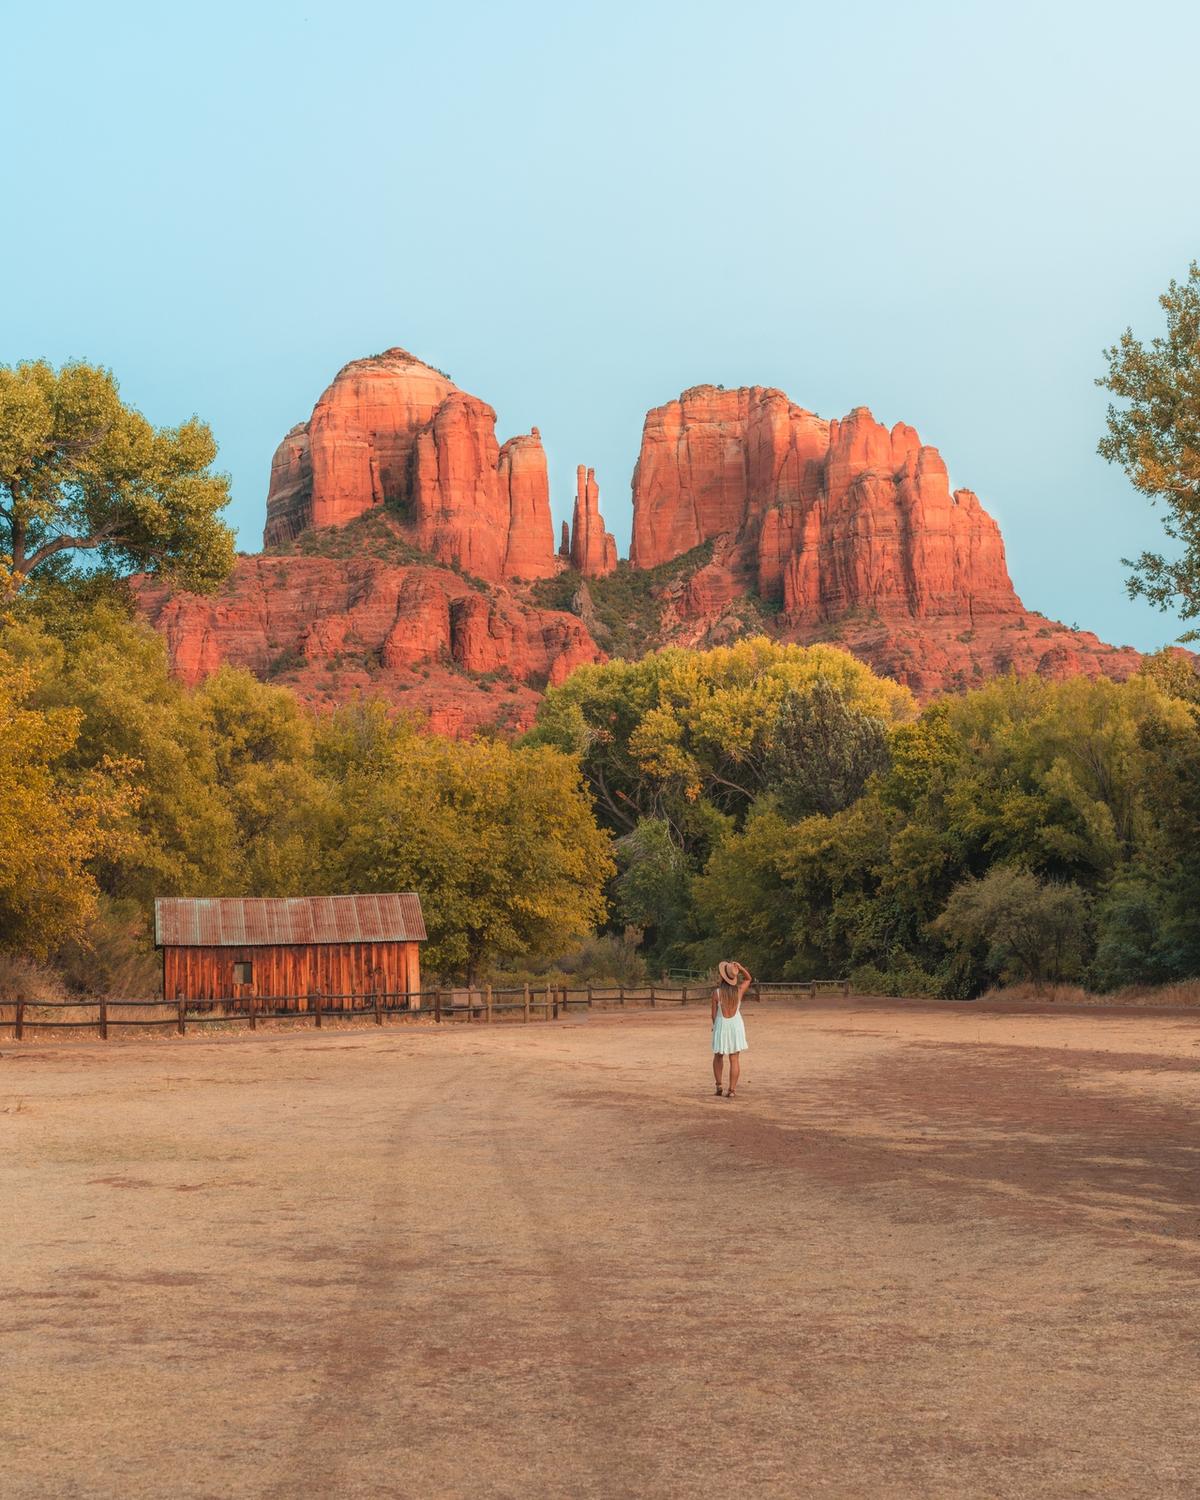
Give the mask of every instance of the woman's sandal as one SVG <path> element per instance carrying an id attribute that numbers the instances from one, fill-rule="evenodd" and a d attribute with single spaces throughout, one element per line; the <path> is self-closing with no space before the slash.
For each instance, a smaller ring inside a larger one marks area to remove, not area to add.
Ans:
<path id="1" fill-rule="evenodd" d="M 722 1088 L 719 1084 L 716 1088 L 715 1093 L 716 1096 L 721 1096 L 723 1092 Z"/>

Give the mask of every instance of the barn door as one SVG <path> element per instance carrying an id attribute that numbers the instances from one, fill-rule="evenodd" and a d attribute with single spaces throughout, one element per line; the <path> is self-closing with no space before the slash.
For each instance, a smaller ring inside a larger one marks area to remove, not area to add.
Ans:
<path id="1" fill-rule="evenodd" d="M 232 994 L 238 1009 L 247 1008 L 252 1004 L 255 993 L 253 960 L 248 958 L 239 958 L 234 960 L 232 968 Z"/>

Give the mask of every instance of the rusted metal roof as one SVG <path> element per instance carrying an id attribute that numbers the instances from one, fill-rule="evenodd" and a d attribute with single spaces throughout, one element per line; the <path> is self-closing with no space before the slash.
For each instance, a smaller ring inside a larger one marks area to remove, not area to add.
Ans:
<path id="1" fill-rule="evenodd" d="M 426 940 L 426 934 L 419 897 L 413 893 L 280 898 L 158 898 L 155 902 L 156 946 L 253 946 Z"/>

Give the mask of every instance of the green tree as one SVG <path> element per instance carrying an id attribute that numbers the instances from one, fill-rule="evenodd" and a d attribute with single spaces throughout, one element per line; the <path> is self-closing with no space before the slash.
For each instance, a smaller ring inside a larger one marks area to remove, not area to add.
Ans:
<path id="1" fill-rule="evenodd" d="M 738 823 L 767 784 L 766 768 L 771 731 L 786 693 L 809 693 L 819 679 L 827 679 L 851 707 L 893 725 L 916 715 L 910 691 L 877 675 L 845 651 L 831 646 L 782 645 L 758 636 L 703 652 L 671 647 L 635 662 L 617 661 L 579 668 L 563 685 L 549 689 L 529 740 L 578 755 L 602 821 L 619 833 L 631 831 L 643 817 L 667 820 L 675 839 L 694 861 L 705 859 L 722 827 L 708 816 L 692 816 L 699 803 Z"/>
<path id="2" fill-rule="evenodd" d="M 1150 879 L 1127 876 L 1114 883 L 1096 909 L 1096 950 L 1089 969 L 1089 982 L 1101 990 L 1112 990 L 1128 984 L 1163 982 L 1175 976 L 1164 950 L 1165 929 L 1168 920 L 1164 890 Z"/>
<path id="3" fill-rule="evenodd" d="M 325 857 L 325 888 L 360 891 L 415 890 L 423 897 L 430 940 L 425 959 L 431 971 L 476 982 L 489 966 L 508 960 L 538 961 L 588 933 L 605 915 L 604 886 L 614 871 L 609 836 L 598 828 L 575 761 L 548 747 L 517 750 L 502 742 L 455 742 L 421 734 L 378 713 L 351 709 L 321 728 L 320 761 L 338 776 L 337 799 L 342 810 Z"/>
<path id="4" fill-rule="evenodd" d="M 968 879 L 955 888 L 934 928 L 952 944 L 962 949 L 986 947 L 989 971 L 1003 979 L 1027 979 L 1039 987 L 1046 979 L 1055 982 L 1080 976 L 1088 954 L 1090 897 L 1076 885 L 1066 882 L 1042 881 L 1029 871 L 999 864 L 980 879 Z"/>
<path id="5" fill-rule="evenodd" d="M 889 762 L 888 729 L 883 720 L 847 702 L 846 695 L 825 676 L 819 676 L 808 691 L 792 688 L 782 698 L 769 736 L 765 772 L 765 783 L 776 793 L 782 812 L 795 819 L 815 813 L 831 815 L 858 799 L 871 776 L 886 769 Z"/>
<path id="6" fill-rule="evenodd" d="M 1180 647 L 1166 647 L 1144 657 L 1139 668 L 1139 675 L 1148 677 L 1164 694 L 1200 708 L 1200 674 L 1197 670 L 1197 658 Z"/>
<path id="7" fill-rule="evenodd" d="M 1143 345 L 1128 327 L 1117 344 L 1106 350 L 1107 373 L 1097 381 L 1122 403 L 1108 406 L 1106 436 L 1099 441 L 1099 454 L 1122 467 L 1137 490 L 1163 506 L 1163 526 L 1168 539 L 1177 545 L 1179 555 L 1169 558 L 1151 550 L 1125 562 L 1132 570 L 1127 586 L 1131 596 L 1142 595 L 1162 609 L 1176 607 L 1184 620 L 1200 615 L 1200 263 L 1192 262 L 1185 282 L 1172 281 L 1159 301 L 1166 318 L 1166 332 Z M 1190 630 L 1184 639 L 1196 639 L 1197 633 Z"/>
<path id="8" fill-rule="evenodd" d="M 194 417 L 175 428 L 155 428 L 122 400 L 111 372 L 82 362 L 67 363 L 57 370 L 42 360 L 0 368 L 0 592 L 15 592 L 36 571 L 55 568 L 65 557 L 92 552 L 110 568 L 162 573 L 193 589 L 212 588 L 229 573 L 234 557 L 232 532 L 218 518 L 229 499 L 227 477 L 211 472 L 217 449 L 209 427 Z"/>
<path id="9" fill-rule="evenodd" d="M 669 825 L 662 819 L 645 819 L 615 843 L 618 875 L 614 885 L 616 916 L 620 924 L 642 929 L 646 945 L 660 964 L 668 965 L 683 957 L 681 950 L 690 906 L 689 871 L 685 855 L 672 836 Z"/>
<path id="10" fill-rule="evenodd" d="M 227 891 L 262 896 L 312 893 L 322 847 L 329 842 L 335 823 L 335 788 L 319 774 L 315 763 L 313 717 L 288 689 L 265 685 L 246 672 L 224 667 L 201 684 L 189 705 L 213 758 L 215 780 L 233 846 L 222 883 Z"/>
<path id="11" fill-rule="evenodd" d="M 79 730 L 79 712 L 70 709 L 42 710 L 33 705 L 34 674 L 0 650 L 0 946 L 42 958 L 63 941 L 79 937 L 95 914 L 98 891 L 90 866 L 98 854 L 120 855 L 122 822 L 135 795 L 129 783 L 129 767 L 109 758 L 92 773 L 77 775 L 66 765 Z"/>
<path id="12" fill-rule="evenodd" d="M 93 773 L 110 757 L 132 766 L 138 790 L 137 804 L 128 808 L 121 850 L 97 853 L 92 868 L 101 889 L 114 899 L 136 901 L 147 915 L 155 895 L 209 895 L 246 889 L 237 878 L 238 838 L 229 803 L 218 782 L 216 745 L 196 699 L 169 672 L 164 642 L 155 632 L 107 601 L 76 613 L 52 611 L 47 622 L 27 616 L 10 620 L 1 634 L 6 649 L 33 674 L 31 701 L 44 711 L 69 710 L 78 727 L 63 764 L 75 775 Z"/>

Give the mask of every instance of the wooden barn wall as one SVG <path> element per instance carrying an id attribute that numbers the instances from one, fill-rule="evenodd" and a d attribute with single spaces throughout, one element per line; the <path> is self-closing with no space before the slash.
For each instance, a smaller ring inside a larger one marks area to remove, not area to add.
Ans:
<path id="1" fill-rule="evenodd" d="M 305 997 L 318 990 L 324 997 L 369 995 L 376 992 L 394 994 L 420 990 L 419 948 L 416 943 L 376 942 L 364 943 L 223 947 L 176 947 L 163 949 L 164 998 L 205 1000 L 252 996 L 264 998 Z M 253 965 L 251 985 L 234 985 L 234 963 L 248 961 Z"/>

